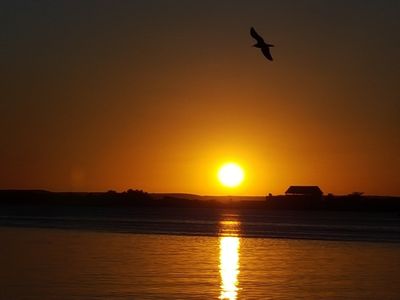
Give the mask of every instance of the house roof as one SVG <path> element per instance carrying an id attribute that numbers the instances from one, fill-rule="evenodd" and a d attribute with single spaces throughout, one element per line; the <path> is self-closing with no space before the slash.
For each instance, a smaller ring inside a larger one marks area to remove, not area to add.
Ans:
<path id="1" fill-rule="evenodd" d="M 308 195 L 312 194 L 313 195 L 317 194 L 319 195 L 323 194 L 321 190 L 318 186 L 291 186 L 287 189 L 286 194 L 295 194 Z"/>

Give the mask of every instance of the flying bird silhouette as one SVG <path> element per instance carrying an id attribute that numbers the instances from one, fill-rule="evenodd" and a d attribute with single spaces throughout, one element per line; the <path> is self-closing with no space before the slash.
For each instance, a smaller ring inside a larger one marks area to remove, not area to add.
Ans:
<path id="1" fill-rule="evenodd" d="M 270 47 L 274 47 L 274 45 L 266 43 L 265 42 L 263 38 L 257 33 L 253 27 L 251 27 L 250 31 L 250 35 L 258 42 L 252 46 L 258 48 L 260 48 L 263 54 L 268 60 L 273 61 L 272 55 L 271 55 L 270 51 Z"/>

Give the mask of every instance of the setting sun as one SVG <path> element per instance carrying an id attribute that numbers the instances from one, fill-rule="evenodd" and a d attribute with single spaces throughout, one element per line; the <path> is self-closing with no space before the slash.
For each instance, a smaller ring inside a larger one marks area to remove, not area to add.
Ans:
<path id="1" fill-rule="evenodd" d="M 222 185 L 226 186 L 227 187 L 235 187 L 241 184 L 244 178 L 244 174 L 243 170 L 238 164 L 234 163 L 226 163 L 219 169 L 218 174 L 218 178 Z"/>

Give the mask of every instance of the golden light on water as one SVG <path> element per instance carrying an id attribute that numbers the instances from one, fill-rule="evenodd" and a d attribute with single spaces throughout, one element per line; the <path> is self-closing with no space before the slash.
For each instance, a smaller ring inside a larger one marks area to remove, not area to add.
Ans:
<path id="1" fill-rule="evenodd" d="M 240 242 L 239 237 L 234 237 L 229 236 L 225 237 L 220 237 L 220 263 L 221 285 L 221 290 L 220 299 L 224 299 L 233 300 L 237 299 L 238 287 L 239 261 L 239 252 Z"/>
<path id="2" fill-rule="evenodd" d="M 240 270 L 239 265 L 240 243 L 240 239 L 237 235 L 238 231 L 239 222 L 235 221 L 220 221 L 221 230 L 221 234 L 227 236 L 220 236 L 220 266 L 221 286 L 220 299 L 234 300 L 237 299 L 239 281 L 238 277 Z M 234 228 L 236 230 L 231 230 Z"/>

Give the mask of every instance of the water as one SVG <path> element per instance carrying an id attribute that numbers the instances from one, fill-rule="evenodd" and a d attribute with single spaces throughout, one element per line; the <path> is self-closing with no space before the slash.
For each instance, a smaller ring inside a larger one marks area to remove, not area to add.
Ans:
<path id="1" fill-rule="evenodd" d="M 321 211 L 273 211 L 254 209 L 219 209 L 199 207 L 195 208 L 170 208 L 166 207 L 150 208 L 126 207 L 90 207 L 40 206 L 12 207 L 2 206 L 0 212 L 0 226 L 71 229 L 128 233 L 216 236 L 221 235 L 221 230 L 231 230 L 242 237 L 284 238 L 353 241 L 392 242 L 400 242 L 400 216 L 395 213 L 339 212 Z M 231 228 L 221 225 L 225 221 L 234 221 L 240 223 L 240 228 Z"/>
<path id="2" fill-rule="evenodd" d="M 94 213 L 87 215 L 66 214 L 65 209 L 63 214 L 52 213 L 32 216 L 25 215 L 11 216 L 10 211 L 0 217 L 0 299 L 220 299 L 400 299 L 400 243 L 387 242 L 398 238 L 397 220 L 391 216 L 351 215 L 284 213 L 259 214 L 239 212 L 213 212 L 202 215 L 198 213 L 180 215 L 156 213 L 146 214 L 142 212 L 133 219 L 126 216 Z M 317 238 L 326 235 L 335 242 Z M 261 229 L 266 229 L 267 233 L 263 235 Z M 287 235 L 291 238 L 275 238 Z"/>

